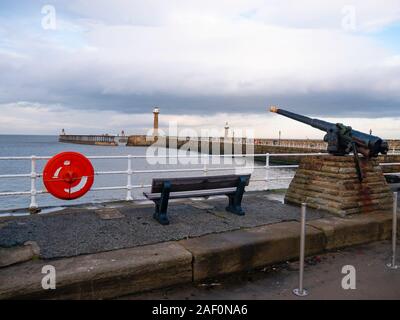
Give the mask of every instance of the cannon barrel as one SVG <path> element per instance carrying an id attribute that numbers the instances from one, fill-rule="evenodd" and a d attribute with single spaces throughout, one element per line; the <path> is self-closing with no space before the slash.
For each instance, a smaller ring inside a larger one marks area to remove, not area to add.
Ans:
<path id="1" fill-rule="evenodd" d="M 301 115 L 285 110 L 278 108 L 275 106 L 271 106 L 270 109 L 271 112 L 277 113 L 297 121 L 304 123 L 321 130 L 327 132 L 329 129 L 334 127 L 336 125 L 333 123 L 327 122 L 322 120 L 310 118 L 305 116 Z"/>
<path id="2" fill-rule="evenodd" d="M 380 153 L 385 154 L 388 152 L 389 147 L 387 142 L 379 137 L 369 134 L 354 130 L 349 127 L 351 130 L 351 139 L 360 146 L 358 147 L 365 148 L 363 154 L 367 155 L 368 157 L 372 156 L 376 156 Z M 271 106 L 270 109 L 271 112 L 277 113 L 292 119 L 309 125 L 313 127 L 326 132 L 333 131 L 339 126 L 344 126 L 340 124 L 336 124 L 317 119 L 314 119 L 285 110 L 278 108 L 275 106 Z"/>

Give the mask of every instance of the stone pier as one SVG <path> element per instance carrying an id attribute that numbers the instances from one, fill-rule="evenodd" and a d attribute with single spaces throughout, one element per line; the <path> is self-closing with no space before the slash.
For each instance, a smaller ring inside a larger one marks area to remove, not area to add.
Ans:
<path id="1" fill-rule="evenodd" d="M 81 144 L 94 145 L 113 146 L 117 146 L 118 144 L 116 141 L 116 136 L 112 135 L 71 135 L 61 134 L 63 135 L 59 135 L 59 142 L 70 143 Z"/>

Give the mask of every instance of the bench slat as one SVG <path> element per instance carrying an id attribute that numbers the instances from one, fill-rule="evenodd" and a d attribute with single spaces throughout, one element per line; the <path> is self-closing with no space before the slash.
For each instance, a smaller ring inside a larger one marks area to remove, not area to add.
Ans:
<path id="1" fill-rule="evenodd" d="M 235 193 L 236 189 L 236 187 L 232 187 L 230 188 L 211 189 L 205 190 L 195 190 L 189 191 L 171 192 L 169 198 L 172 199 L 185 198 L 196 197 L 200 197 L 214 195 L 222 195 L 231 194 Z M 143 194 L 150 200 L 159 200 L 161 197 L 161 193 L 150 193 L 144 192 Z"/>
<path id="2" fill-rule="evenodd" d="M 236 175 L 231 175 L 206 176 L 196 177 L 190 177 L 168 178 L 156 178 L 152 180 L 152 184 L 151 193 L 161 193 L 163 186 L 164 181 L 171 181 L 171 192 L 189 191 L 200 190 L 204 190 L 226 188 L 237 187 L 240 176 L 244 176 L 246 179 L 246 186 L 249 184 L 250 174 L 243 175 Z"/>

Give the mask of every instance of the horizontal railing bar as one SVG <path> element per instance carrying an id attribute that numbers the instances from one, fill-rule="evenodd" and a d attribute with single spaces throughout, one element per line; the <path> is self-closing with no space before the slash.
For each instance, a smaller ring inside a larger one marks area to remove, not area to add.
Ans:
<path id="1" fill-rule="evenodd" d="M 207 154 L 185 155 L 172 155 L 168 154 L 164 155 L 126 155 L 104 156 L 87 156 L 87 158 L 92 159 L 109 159 L 146 158 L 161 158 L 188 158 L 211 157 L 251 157 L 260 156 L 265 157 L 266 155 L 273 156 L 299 156 L 322 155 L 328 155 L 328 153 L 291 153 L 271 154 L 262 153 L 260 154 Z M 33 158 L 37 160 L 44 160 L 52 158 L 52 156 L 4 156 L 0 158 L 0 160 L 30 160 Z"/>
<path id="2" fill-rule="evenodd" d="M 210 171 L 228 170 L 257 170 L 264 169 L 265 171 L 265 167 L 264 166 L 254 167 L 242 167 L 238 166 L 240 167 L 223 167 L 217 168 L 211 167 L 207 167 L 207 170 Z"/>
<path id="3" fill-rule="evenodd" d="M 140 185 L 135 185 L 130 188 L 148 188 L 152 186 L 151 184 L 142 184 Z"/>
<path id="4" fill-rule="evenodd" d="M 200 168 L 178 169 L 140 170 L 132 170 L 132 173 L 151 173 L 170 172 L 174 172 L 197 171 L 204 171 L 204 167 Z M 267 166 L 249 167 L 242 167 L 237 167 L 207 167 L 207 171 L 213 171 L 234 170 L 256 170 L 265 169 Z M 96 171 L 94 175 L 101 175 L 122 174 L 127 174 L 129 171 L 124 170 L 122 171 Z M 0 179 L 3 178 L 18 178 L 20 177 L 31 178 L 31 174 L 27 173 L 28 174 L 18 174 L 0 175 Z M 267 167 L 271 169 L 292 168 L 297 168 L 299 165 L 272 165 Z M 396 165 L 400 165 L 400 163 L 383 163 L 379 165 L 385 166 Z M 36 177 L 41 177 L 43 173 L 36 173 Z"/>
<path id="5" fill-rule="evenodd" d="M 261 166 L 259 167 L 216 167 L 218 168 L 212 167 L 208 167 L 205 169 L 204 167 L 200 168 L 180 169 L 165 169 L 145 170 L 133 170 L 132 172 L 133 174 L 138 173 L 152 173 L 173 172 L 185 172 L 206 171 L 214 171 L 235 170 L 244 170 L 249 169 L 247 170 L 256 169 L 265 169 L 265 167 Z"/>
<path id="6" fill-rule="evenodd" d="M 318 152 L 320 153 L 272 153 L 250 154 L 208 154 L 186 155 L 172 155 L 168 154 L 164 155 L 127 155 L 105 156 L 87 156 L 87 158 L 92 159 L 109 159 L 146 158 L 188 158 L 211 157 L 247 157 L 260 156 L 264 157 L 268 156 L 273 157 L 279 157 L 286 156 L 284 157 L 297 156 L 320 156 L 329 155 L 329 153 L 324 153 Z M 0 156 L 0 160 L 30 160 L 33 158 L 37 160 L 44 160 L 49 159 L 53 156 L 5 156 L 1 157 Z M 388 155 L 396 155 L 399 153 L 388 153 Z"/>
<path id="7" fill-rule="evenodd" d="M 191 169 L 169 169 L 143 170 L 135 170 L 131 171 L 135 174 L 136 173 L 155 173 L 172 172 L 191 172 L 200 171 L 204 171 L 204 168 L 193 168 Z"/>
<path id="8" fill-rule="evenodd" d="M 124 190 L 128 189 L 128 186 L 113 186 L 111 187 L 100 187 L 92 188 L 88 191 L 95 191 L 112 190 Z M 133 189 L 142 188 L 146 188 L 151 187 L 151 184 L 146 184 L 141 185 L 133 185 L 129 188 Z"/>
<path id="9" fill-rule="evenodd" d="M 21 195 L 31 195 L 31 191 L 17 191 L 15 192 L 0 192 L 0 196 L 4 196 Z"/>
<path id="10" fill-rule="evenodd" d="M 14 174 L 4 175 L 0 175 L 0 179 L 3 178 L 17 178 L 22 177 L 27 178 L 27 177 L 31 178 L 32 176 L 31 172 L 26 174 Z M 36 173 L 35 172 L 34 177 L 41 177 L 42 175 L 42 173 Z"/>
<path id="11" fill-rule="evenodd" d="M 9 174 L 7 175 L 0 175 L 0 178 L 14 178 L 25 177 L 29 177 L 30 179 L 31 175 L 32 174 Z"/>
<path id="12" fill-rule="evenodd" d="M 327 153 L 283 153 L 279 154 L 273 153 L 269 153 L 271 154 L 267 154 L 271 157 L 280 156 L 319 156 L 330 155 Z"/>
<path id="13" fill-rule="evenodd" d="M 298 165 L 271 165 L 267 167 L 271 168 L 296 168 L 300 166 Z M 265 169 L 266 167 L 267 166 L 262 167 Z"/>
<path id="14" fill-rule="evenodd" d="M 168 172 L 172 172 L 199 171 L 204 171 L 204 167 L 200 168 L 180 169 L 176 169 L 142 170 L 132 170 L 132 173 L 153 173 Z M 231 170 L 244 169 L 255 169 L 253 170 L 265 169 L 265 167 L 261 166 L 259 167 L 220 167 L 216 168 L 212 167 L 207 168 L 208 171 Z M 129 172 L 126 170 L 122 171 L 97 171 L 96 170 L 95 175 L 101 175 L 122 174 L 126 174 Z M 9 178 L 26 177 L 30 178 L 32 174 L 11 174 L 9 175 L 0 175 L 0 178 Z M 40 173 L 35 175 L 38 177 L 42 176 L 42 173 Z"/>
<path id="15" fill-rule="evenodd" d="M 126 174 L 129 172 L 125 170 L 126 171 L 97 171 L 96 170 L 95 175 L 103 175 L 118 174 Z"/>
<path id="16" fill-rule="evenodd" d="M 0 157 L 0 160 L 32 160 L 32 158 L 36 159 L 37 160 L 44 160 L 49 159 L 52 157 L 50 156 L 2 156 L 4 157 Z"/>
<path id="17" fill-rule="evenodd" d="M 19 195 L 30 195 L 33 193 L 30 191 L 17 191 L 13 192 L 0 192 L 0 196 L 4 196 Z M 37 194 L 44 194 L 49 192 L 45 190 L 44 190 L 38 190 L 34 193 Z"/>
<path id="18" fill-rule="evenodd" d="M 87 156 L 87 158 L 92 159 L 122 159 L 133 158 L 131 159 L 138 158 L 161 158 L 159 159 L 166 158 L 188 158 L 211 157 L 236 157 L 265 156 L 265 154 L 225 154 L 227 155 L 221 154 L 200 154 L 196 155 L 177 155 L 179 156 L 171 155 L 126 155 L 104 156 Z M 33 158 L 37 160 L 44 160 L 52 158 L 51 156 L 17 156 L 19 157 L 11 156 L 6 157 L 0 157 L 0 160 L 30 160 Z"/>

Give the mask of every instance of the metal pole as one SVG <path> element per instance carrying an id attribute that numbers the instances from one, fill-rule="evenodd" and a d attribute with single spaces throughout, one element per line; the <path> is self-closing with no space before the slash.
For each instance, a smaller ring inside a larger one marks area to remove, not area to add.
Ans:
<path id="1" fill-rule="evenodd" d="M 397 208 L 398 196 L 397 192 L 393 192 L 393 211 L 392 230 L 392 258 L 391 262 L 387 264 L 388 267 L 392 269 L 396 269 L 400 267 L 396 264 L 396 250 L 397 230 Z"/>
<path id="2" fill-rule="evenodd" d="M 265 174 L 265 181 L 266 183 L 265 190 L 268 190 L 269 171 L 270 161 L 270 154 L 268 153 L 265 154 L 266 159 L 266 163 L 265 168 L 266 169 Z"/>
<path id="3" fill-rule="evenodd" d="M 30 176 L 31 180 L 31 192 L 30 190 L 31 196 L 31 201 L 29 207 L 29 211 L 32 213 L 36 213 L 40 210 L 38 210 L 38 205 L 36 199 L 37 190 L 36 187 L 36 181 L 37 177 L 36 168 L 36 158 L 33 154 L 31 157 L 31 172 Z"/>
<path id="4" fill-rule="evenodd" d="M 128 161 L 127 178 L 127 190 L 126 201 L 130 201 L 133 200 L 131 191 L 132 189 L 131 176 L 132 178 L 132 162 L 131 155 L 128 155 Z"/>
<path id="5" fill-rule="evenodd" d="M 279 140 L 278 144 L 280 147 L 281 143 L 281 132 L 279 129 Z"/>
<path id="6" fill-rule="evenodd" d="M 293 293 L 298 296 L 304 296 L 308 295 L 308 294 L 307 290 L 303 288 L 304 263 L 305 247 L 305 233 L 306 211 L 306 203 L 302 203 L 301 208 L 301 222 L 300 243 L 300 247 L 299 268 L 299 287 L 293 290 Z"/>

